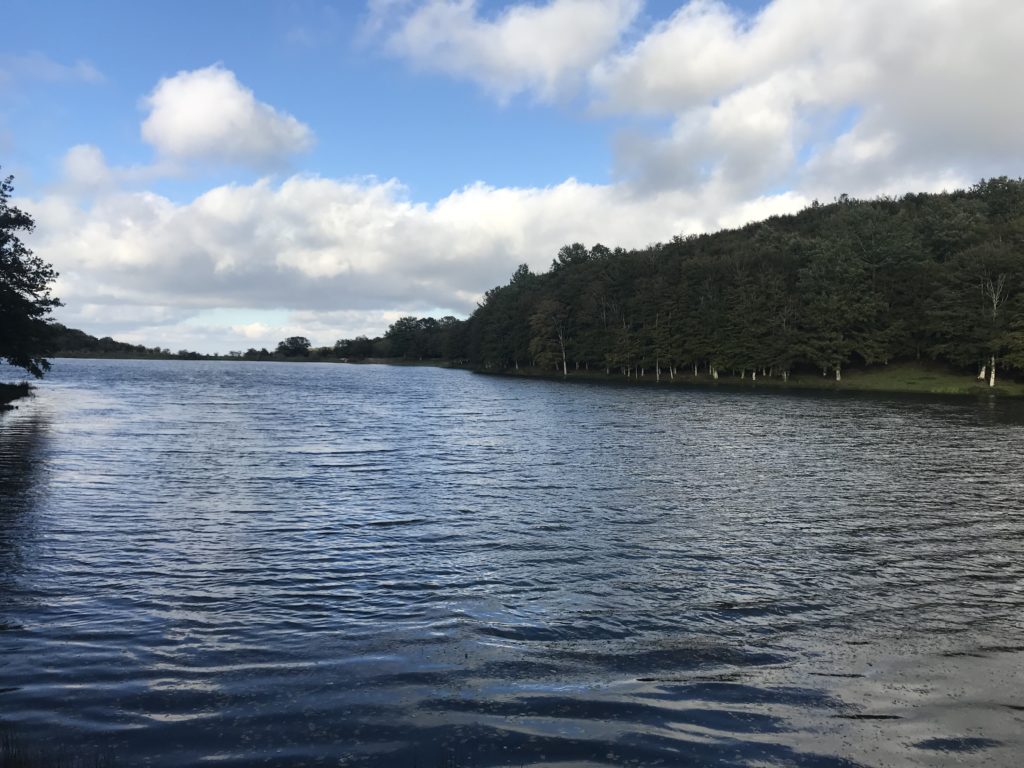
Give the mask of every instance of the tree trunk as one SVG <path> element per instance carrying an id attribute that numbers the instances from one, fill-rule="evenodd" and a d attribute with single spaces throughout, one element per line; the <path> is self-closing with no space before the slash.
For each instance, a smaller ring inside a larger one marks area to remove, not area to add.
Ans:
<path id="1" fill-rule="evenodd" d="M 782 373 L 782 377 L 784 382 L 788 382 L 789 376 L 789 371 L 785 369 Z"/>
<path id="2" fill-rule="evenodd" d="M 755 368 L 752 373 L 752 381 L 755 381 L 756 383 L 757 377 L 757 371 Z"/>
<path id="3" fill-rule="evenodd" d="M 990 365 L 989 384 L 990 388 L 994 388 L 996 381 L 996 363 L 995 358 L 993 355 L 990 360 Z"/>
<path id="4" fill-rule="evenodd" d="M 842 380 L 841 371 L 841 363 L 837 363 L 835 367 L 835 379 L 838 383 Z"/>
<path id="5" fill-rule="evenodd" d="M 979 372 L 977 376 L 977 380 L 982 381 L 986 380 L 987 376 L 987 365 L 982 364 Z"/>
<path id="6" fill-rule="evenodd" d="M 719 376 L 718 368 L 714 366 L 710 366 L 711 370 L 712 377 L 714 380 L 718 380 Z"/>

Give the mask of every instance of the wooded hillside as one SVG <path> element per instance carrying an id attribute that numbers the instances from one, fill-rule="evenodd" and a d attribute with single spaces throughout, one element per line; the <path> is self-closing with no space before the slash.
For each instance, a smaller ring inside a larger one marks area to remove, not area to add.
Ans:
<path id="1" fill-rule="evenodd" d="M 815 369 L 840 379 L 845 366 L 927 358 L 964 368 L 973 366 L 993 384 L 1003 367 L 1024 372 L 1024 181 L 999 178 L 981 182 L 969 190 L 862 201 L 842 197 L 830 204 L 815 204 L 795 215 L 776 217 L 735 230 L 685 237 L 633 251 L 575 244 L 562 248 L 546 274 L 534 274 L 522 265 L 506 285 L 492 289 L 460 331 L 464 356 L 478 367 L 501 370 L 531 365 L 563 372 L 585 368 L 623 374 L 673 377 L 681 371 L 786 378 L 796 369 Z"/>

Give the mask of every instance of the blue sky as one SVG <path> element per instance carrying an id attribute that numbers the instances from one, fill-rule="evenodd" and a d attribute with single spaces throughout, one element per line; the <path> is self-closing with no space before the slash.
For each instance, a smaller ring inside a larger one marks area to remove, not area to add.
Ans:
<path id="1" fill-rule="evenodd" d="M 146 344 L 213 351 L 270 345 L 297 332 L 322 345 L 358 333 L 379 334 L 400 314 L 468 313 L 484 290 L 506 280 L 519 262 L 542 270 L 566 241 L 634 246 L 795 210 L 815 198 L 937 190 L 1022 170 L 1024 118 L 1013 79 L 1024 63 L 1016 39 L 1024 24 L 1024 6 L 1012 0 L 950 0 L 938 14 L 930 2 L 803 0 L 722 3 L 711 0 L 537 0 L 523 3 L 462 0 L 408 0 L 253 2 L 22 2 L 5 9 L 5 43 L 0 52 L 0 163 L 39 227 L 29 244 L 61 271 L 59 320 L 94 333 Z"/>

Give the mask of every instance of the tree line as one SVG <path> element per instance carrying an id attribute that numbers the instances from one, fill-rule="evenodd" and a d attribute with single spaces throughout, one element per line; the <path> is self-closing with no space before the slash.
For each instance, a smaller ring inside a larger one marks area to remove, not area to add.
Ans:
<path id="1" fill-rule="evenodd" d="M 461 355 L 480 368 L 502 370 L 529 366 L 561 372 L 584 369 L 635 377 L 674 378 L 682 372 L 716 378 L 723 374 L 787 379 L 795 371 L 816 371 L 841 379 L 844 368 L 926 358 L 973 371 L 994 386 L 998 370 L 1024 371 L 1024 180 L 1003 178 L 983 181 L 966 190 L 861 201 L 842 196 L 829 205 L 816 202 L 796 215 L 778 216 L 738 229 L 684 237 L 632 251 L 575 243 L 561 248 L 547 273 L 534 274 L 523 264 L 507 284 L 490 290 L 462 329 Z"/>

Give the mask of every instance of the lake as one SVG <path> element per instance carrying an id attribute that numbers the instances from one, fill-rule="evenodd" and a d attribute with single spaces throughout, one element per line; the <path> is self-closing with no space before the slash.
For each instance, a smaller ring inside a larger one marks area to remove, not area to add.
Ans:
<path id="1" fill-rule="evenodd" d="M 103 754 L 119 765 L 541 766 L 704 765 L 1020 765 L 1024 760 L 1024 403 L 993 399 L 939 399 L 595 385 L 500 378 L 432 368 L 231 362 L 58 360 L 34 397 L 0 418 L 0 725 L 28 744 L 62 744 L 82 755 Z"/>

